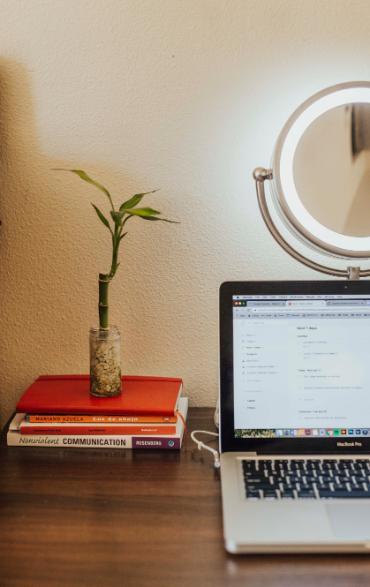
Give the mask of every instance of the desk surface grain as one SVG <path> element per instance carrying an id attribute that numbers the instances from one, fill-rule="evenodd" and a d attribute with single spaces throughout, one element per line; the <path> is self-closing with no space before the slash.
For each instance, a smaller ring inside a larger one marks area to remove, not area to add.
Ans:
<path id="1" fill-rule="evenodd" d="M 361 555 L 243 556 L 228 555 L 223 549 L 219 477 L 213 468 L 212 456 L 195 451 L 188 434 L 181 452 L 91 449 L 7 448 L 3 442 L 0 451 L 0 587 L 111 586 L 136 587 L 229 586 L 266 587 L 279 586 L 290 587 L 323 586 L 353 587 L 370 585 L 370 558 Z M 212 409 L 195 408 L 190 411 L 189 430 L 197 428 L 212 429 Z"/>

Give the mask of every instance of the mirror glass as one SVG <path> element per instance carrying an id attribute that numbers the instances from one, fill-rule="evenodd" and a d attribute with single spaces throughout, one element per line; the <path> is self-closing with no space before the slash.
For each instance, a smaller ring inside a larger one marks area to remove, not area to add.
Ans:
<path id="1" fill-rule="evenodd" d="M 293 162 L 293 174 L 295 186 L 303 205 L 313 218 L 325 227 L 343 235 L 367 238 L 370 234 L 370 103 L 349 103 L 330 109 L 317 118 L 308 126 L 297 144 Z"/>

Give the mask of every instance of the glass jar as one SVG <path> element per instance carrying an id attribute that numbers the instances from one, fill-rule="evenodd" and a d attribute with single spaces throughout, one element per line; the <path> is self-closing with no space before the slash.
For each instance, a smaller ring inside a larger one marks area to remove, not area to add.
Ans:
<path id="1" fill-rule="evenodd" d="M 107 329 L 103 329 L 92 327 L 90 330 L 90 394 L 96 397 L 112 397 L 121 394 L 121 377 L 120 354 L 120 332 L 116 326 L 112 326 Z"/>

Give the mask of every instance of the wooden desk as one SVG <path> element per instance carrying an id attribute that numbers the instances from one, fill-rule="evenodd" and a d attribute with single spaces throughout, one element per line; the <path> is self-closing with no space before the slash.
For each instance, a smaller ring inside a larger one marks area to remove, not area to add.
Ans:
<path id="1" fill-rule="evenodd" d="M 361 555 L 339 556 L 234 556 L 226 554 L 223 547 L 219 479 L 213 468 L 213 456 L 195 451 L 188 435 L 182 452 L 76 449 L 10 448 L 0 446 L 0 587 L 72 587 L 76 586 L 103 587 L 161 587 L 202 586 L 293 587 L 313 586 L 353 587 L 370 585 L 370 558 Z M 212 429 L 212 409 L 201 408 L 190 411 L 189 429 L 201 428 Z"/>

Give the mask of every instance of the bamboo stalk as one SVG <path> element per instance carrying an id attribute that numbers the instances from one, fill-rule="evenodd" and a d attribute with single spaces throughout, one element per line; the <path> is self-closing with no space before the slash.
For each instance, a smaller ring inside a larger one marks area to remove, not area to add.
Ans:
<path id="1" fill-rule="evenodd" d="M 110 280 L 109 275 L 99 273 L 99 320 L 100 328 L 105 330 L 109 329 L 109 316 L 108 295 L 108 291 Z"/>

